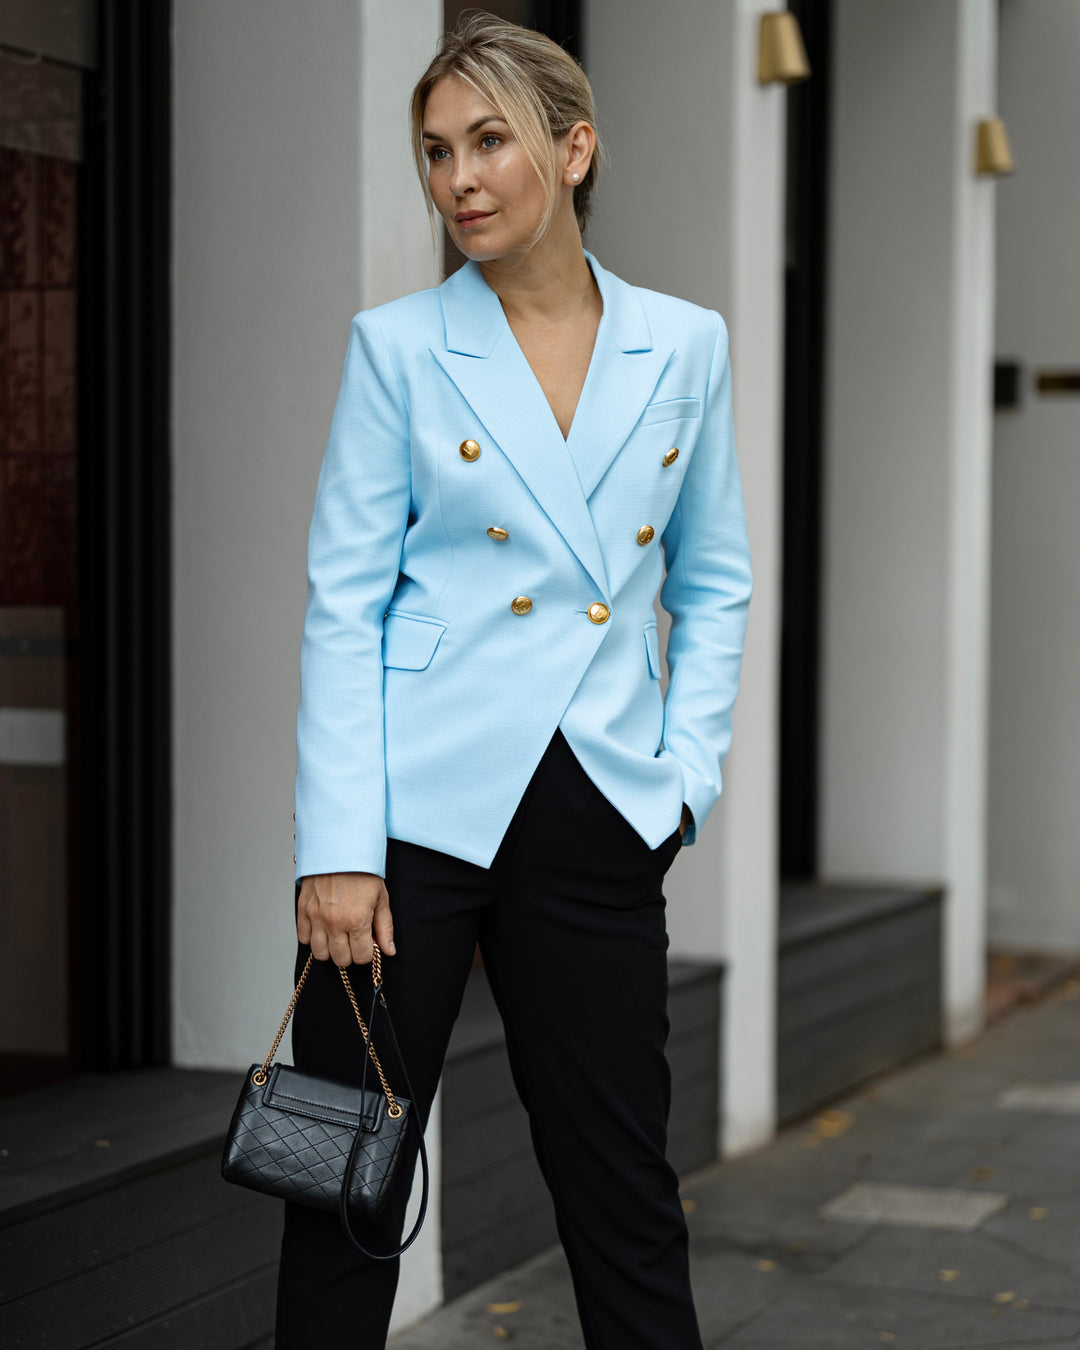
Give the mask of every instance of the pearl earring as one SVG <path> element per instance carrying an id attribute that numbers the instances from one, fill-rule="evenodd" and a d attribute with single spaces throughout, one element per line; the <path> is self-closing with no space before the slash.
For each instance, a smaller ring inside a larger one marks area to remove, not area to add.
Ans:
<path id="1" fill-rule="evenodd" d="M 572 176 L 574 183 L 578 182 L 580 177 L 578 173 L 574 173 Z"/>

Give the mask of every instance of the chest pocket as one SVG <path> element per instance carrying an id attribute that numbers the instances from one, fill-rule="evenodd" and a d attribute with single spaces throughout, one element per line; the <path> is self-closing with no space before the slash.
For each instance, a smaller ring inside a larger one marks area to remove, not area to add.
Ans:
<path id="1" fill-rule="evenodd" d="M 660 401 L 647 405 L 639 420 L 639 426 L 651 425 L 669 421 L 700 418 L 700 401 L 693 397 L 687 397 Z"/>
<path id="2" fill-rule="evenodd" d="M 428 666 L 446 629 L 446 623 L 429 617 L 414 615 L 401 611 L 389 611 L 384 618 L 382 651 L 384 667 L 421 670 Z"/>
<path id="3" fill-rule="evenodd" d="M 661 678 L 661 661 L 658 636 L 658 629 L 656 621 L 651 621 L 645 625 L 644 632 L 645 647 L 650 675 L 657 679 Z"/>

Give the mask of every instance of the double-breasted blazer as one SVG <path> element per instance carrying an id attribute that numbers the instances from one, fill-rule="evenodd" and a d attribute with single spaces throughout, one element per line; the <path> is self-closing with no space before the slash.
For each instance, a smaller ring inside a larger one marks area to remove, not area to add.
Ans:
<path id="1" fill-rule="evenodd" d="M 549 739 L 559 727 L 593 782 L 649 845 L 655 849 L 676 830 L 685 800 L 694 816 L 682 843 L 691 844 L 721 791 L 721 767 L 729 748 L 752 578 L 733 426 L 727 327 L 718 312 L 626 284 L 585 253 L 604 301 L 594 351 L 569 435 L 565 440 L 495 295 L 471 260 L 439 286 L 355 314 L 317 485 L 309 532 L 297 739 L 295 876 L 342 871 L 384 873 L 387 835 L 489 865 Z M 658 594 L 671 618 L 666 701 L 654 603 Z"/>

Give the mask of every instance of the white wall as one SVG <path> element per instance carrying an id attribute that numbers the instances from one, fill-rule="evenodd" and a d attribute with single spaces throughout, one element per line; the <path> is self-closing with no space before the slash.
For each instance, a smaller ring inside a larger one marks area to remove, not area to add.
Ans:
<path id="1" fill-rule="evenodd" d="M 777 6 L 752 0 L 685 0 L 675 7 L 644 0 L 588 0 L 584 58 L 598 102 L 600 129 L 609 151 L 588 244 L 604 264 L 627 280 L 721 310 L 730 328 L 734 410 L 755 577 L 733 747 L 725 769 L 725 790 L 699 841 L 676 860 L 666 888 L 672 953 L 726 959 L 727 975 L 721 1139 L 725 1153 L 738 1153 L 765 1140 L 774 1129 L 777 731 L 782 326 L 784 89 L 756 83 L 758 15 Z"/>
<path id="2" fill-rule="evenodd" d="M 992 941 L 997 945 L 1028 950 L 1080 950 L 1080 701 L 1077 696 L 1080 661 L 1080 531 L 1075 523 L 1080 499 L 1080 400 L 1074 395 L 1040 396 L 1032 387 L 1036 369 L 1080 369 L 1080 257 L 1076 245 L 1080 210 L 1080 87 L 1075 74 L 1080 55 L 1080 5 L 1003 0 L 1001 15 L 1000 105 L 1017 164 L 1017 174 L 999 188 L 996 352 L 1023 365 L 1022 406 L 995 417 L 989 863 Z"/>
<path id="3" fill-rule="evenodd" d="M 321 0 L 299 5 L 280 0 L 176 0 L 174 8 L 174 201 L 173 350 L 175 867 L 174 976 L 175 1057 L 177 1064 L 244 1067 L 265 1054 L 289 998 L 294 950 L 292 823 L 299 646 L 304 609 L 306 537 L 315 484 L 339 382 L 351 316 L 360 308 L 435 281 L 430 234 L 405 132 L 407 91 L 434 51 L 442 20 L 438 0 Z M 437 1204 L 403 1274 L 395 1326 L 441 1299 Z"/>
<path id="4" fill-rule="evenodd" d="M 945 999 L 949 1040 L 964 1040 L 981 1024 L 984 943 L 985 751 L 994 182 L 972 172 L 976 119 L 995 113 L 995 0 L 838 0 L 835 15 L 833 142 L 831 148 L 829 283 L 827 339 L 822 747 L 822 871 L 827 877 L 943 880 L 947 886 Z"/>

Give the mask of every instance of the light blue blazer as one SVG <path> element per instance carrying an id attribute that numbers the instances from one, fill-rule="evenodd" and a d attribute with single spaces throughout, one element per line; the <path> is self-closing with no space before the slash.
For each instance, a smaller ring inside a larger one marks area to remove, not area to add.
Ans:
<path id="1" fill-rule="evenodd" d="M 472 261 L 439 286 L 354 315 L 319 479 L 309 531 L 297 743 L 295 876 L 343 871 L 384 873 L 387 835 L 489 866 L 540 757 L 558 726 L 589 776 L 650 847 L 657 847 L 677 828 L 684 800 L 694 815 L 683 842 L 690 845 L 721 792 L 721 767 L 729 747 L 752 580 L 733 425 L 727 328 L 718 312 L 627 284 L 586 255 L 604 301 L 594 352 L 568 439 L 564 437 L 493 293 Z M 654 601 L 658 592 L 671 621 L 665 702 Z"/>

